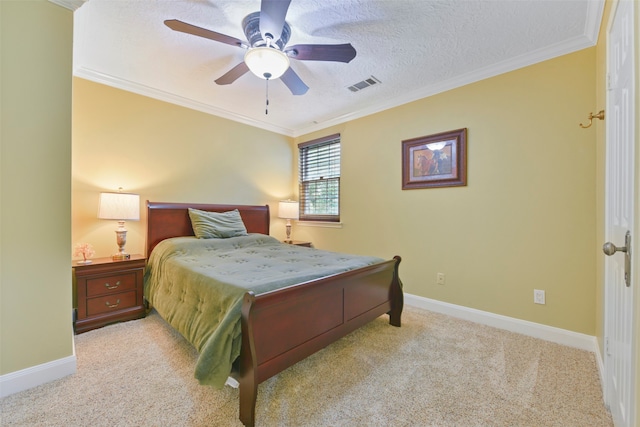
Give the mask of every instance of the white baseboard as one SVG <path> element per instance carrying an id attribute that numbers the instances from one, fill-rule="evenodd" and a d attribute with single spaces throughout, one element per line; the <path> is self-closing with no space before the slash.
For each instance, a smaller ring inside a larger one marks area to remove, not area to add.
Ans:
<path id="1" fill-rule="evenodd" d="M 31 367 L 0 376 L 0 398 L 56 380 L 75 373 L 77 365 L 77 360 L 74 347 L 73 355 Z"/>
<path id="2" fill-rule="evenodd" d="M 490 326 L 576 348 L 593 352 L 599 355 L 596 337 L 536 323 L 466 307 L 404 293 L 404 300 L 406 304 L 415 307 Z M 598 363 L 600 369 L 602 364 Z"/>

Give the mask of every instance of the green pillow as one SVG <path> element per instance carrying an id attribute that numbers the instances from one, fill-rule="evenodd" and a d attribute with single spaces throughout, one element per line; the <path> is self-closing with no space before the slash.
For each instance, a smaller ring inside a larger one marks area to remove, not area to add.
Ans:
<path id="1" fill-rule="evenodd" d="M 247 230 L 237 209 L 230 211 L 221 213 L 204 211 L 196 209 L 190 208 L 188 209 L 192 227 L 197 238 L 224 238 L 247 235 Z"/>

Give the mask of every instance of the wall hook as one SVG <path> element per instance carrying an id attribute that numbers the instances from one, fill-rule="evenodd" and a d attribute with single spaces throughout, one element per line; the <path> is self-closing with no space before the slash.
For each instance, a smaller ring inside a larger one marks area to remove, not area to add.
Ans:
<path id="1" fill-rule="evenodd" d="M 590 113 L 588 117 L 589 121 L 588 125 L 584 125 L 581 123 L 578 125 L 583 128 L 587 128 L 591 127 L 593 119 L 595 119 L 604 120 L 605 114 L 604 110 L 600 110 L 597 114 Z"/>

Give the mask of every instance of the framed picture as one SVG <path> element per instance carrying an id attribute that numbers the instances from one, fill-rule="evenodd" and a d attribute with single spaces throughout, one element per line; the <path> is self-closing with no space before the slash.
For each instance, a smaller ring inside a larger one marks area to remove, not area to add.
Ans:
<path id="1" fill-rule="evenodd" d="M 402 141 L 402 190 L 410 189 L 457 186 L 467 186 L 467 166 L 466 162 L 467 142 L 467 128 Z"/>

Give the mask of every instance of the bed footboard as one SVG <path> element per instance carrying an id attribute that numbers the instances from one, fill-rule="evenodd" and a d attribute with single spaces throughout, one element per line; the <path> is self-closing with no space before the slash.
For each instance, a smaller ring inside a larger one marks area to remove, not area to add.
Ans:
<path id="1" fill-rule="evenodd" d="M 236 376 L 240 384 L 240 400 L 239 417 L 245 426 L 254 426 L 257 385 L 383 314 L 389 314 L 391 325 L 400 327 L 403 304 L 402 285 L 399 278 L 398 269 L 401 258 L 397 256 L 392 260 L 340 274 L 323 278 L 256 296 L 251 292 L 245 294 L 242 309 L 242 348 L 239 360 L 239 371 Z"/>

